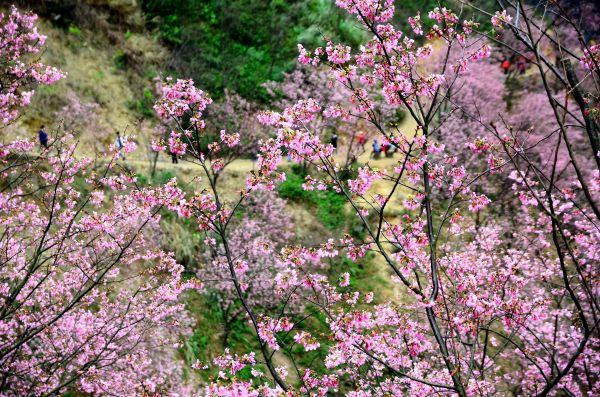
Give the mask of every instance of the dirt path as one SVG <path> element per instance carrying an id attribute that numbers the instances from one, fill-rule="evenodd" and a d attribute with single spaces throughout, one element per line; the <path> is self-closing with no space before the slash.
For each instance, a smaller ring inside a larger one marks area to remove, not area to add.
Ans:
<path id="1" fill-rule="evenodd" d="M 202 171 L 199 165 L 181 159 L 178 164 L 172 164 L 170 156 L 161 153 L 157 162 L 157 171 L 171 170 L 176 173 L 182 172 L 186 174 L 196 171 Z M 358 158 L 358 162 L 364 164 L 368 164 L 373 167 L 381 168 L 385 168 L 391 171 L 398 161 L 398 157 L 387 157 L 383 156 L 378 159 L 370 158 L 372 140 L 365 144 L 365 152 Z M 139 150 L 129 155 L 123 163 L 125 166 L 133 166 L 136 171 L 145 173 L 150 171 L 151 163 L 147 158 L 143 158 L 142 149 L 137 149 Z M 233 173 L 247 173 L 255 168 L 255 163 L 249 159 L 238 159 L 227 165 L 224 176 Z M 403 122 L 399 129 L 408 134 L 412 135 L 416 129 L 417 123 L 408 116 Z M 342 147 L 339 154 L 334 156 L 334 159 L 341 163 L 345 162 L 345 148 Z M 383 194 L 385 189 L 384 185 L 378 185 L 373 192 Z"/>

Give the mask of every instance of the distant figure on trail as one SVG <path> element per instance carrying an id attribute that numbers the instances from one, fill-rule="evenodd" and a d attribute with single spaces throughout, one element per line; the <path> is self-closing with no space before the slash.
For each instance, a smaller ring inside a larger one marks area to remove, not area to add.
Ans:
<path id="1" fill-rule="evenodd" d="M 335 133 L 334 132 L 331 138 L 331 145 L 332 145 L 334 149 L 334 153 L 336 153 L 337 152 L 338 138 L 337 134 Z"/>
<path id="2" fill-rule="evenodd" d="M 501 66 L 504 72 L 504 74 L 508 74 L 509 70 L 511 65 L 509 60 L 507 59 L 505 59 L 501 64 Z"/>
<path id="3" fill-rule="evenodd" d="M 124 146 L 122 139 L 122 138 L 119 131 L 116 131 L 116 133 L 117 137 L 115 142 L 115 146 L 118 150 L 118 155 L 119 159 L 121 156 L 125 161 L 125 158 L 123 154 L 122 155 L 122 150 Z"/>
<path id="4" fill-rule="evenodd" d="M 46 132 L 45 131 L 45 127 L 46 126 L 42 125 L 38 133 L 40 145 L 41 150 L 42 149 L 48 149 L 48 136 Z"/>
<path id="5" fill-rule="evenodd" d="M 172 164 L 178 164 L 178 157 L 176 153 L 172 152 L 171 153 Z"/>
<path id="6" fill-rule="evenodd" d="M 394 154 L 396 150 L 396 148 L 394 145 L 388 144 L 388 146 L 386 150 L 385 155 L 386 157 L 390 158 L 394 157 Z"/>
<path id="7" fill-rule="evenodd" d="M 373 148 L 373 152 L 372 157 L 376 159 L 380 158 L 381 148 L 377 139 L 374 139 L 373 142 L 372 146 Z"/>
<path id="8" fill-rule="evenodd" d="M 358 137 L 358 143 L 364 151 L 365 139 L 365 135 L 364 131 L 360 131 Z"/>
<path id="9" fill-rule="evenodd" d="M 385 156 L 386 155 L 387 157 L 387 153 L 390 146 L 389 143 L 386 142 L 381 145 L 381 149 Z"/>

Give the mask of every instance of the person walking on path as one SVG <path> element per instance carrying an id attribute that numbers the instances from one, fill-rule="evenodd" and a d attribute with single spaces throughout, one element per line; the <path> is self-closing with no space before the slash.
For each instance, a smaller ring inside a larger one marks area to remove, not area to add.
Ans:
<path id="1" fill-rule="evenodd" d="M 364 151 L 365 139 L 365 135 L 364 131 L 360 131 L 359 134 L 358 139 L 358 143 Z"/>
<path id="2" fill-rule="evenodd" d="M 504 74 L 508 74 L 511 64 L 509 60 L 507 59 L 505 59 L 501 64 L 501 66 L 504 72 Z"/>
<path id="3" fill-rule="evenodd" d="M 122 138 L 119 131 L 116 132 L 117 137 L 115 143 L 115 145 L 118 150 L 118 157 L 120 158 L 122 157 L 124 161 L 126 159 L 122 153 L 122 151 L 124 146 Z"/>
<path id="4" fill-rule="evenodd" d="M 377 159 L 380 158 L 381 148 L 377 139 L 374 139 L 373 142 L 372 146 L 373 148 L 373 158 Z"/>
<path id="5" fill-rule="evenodd" d="M 38 133 L 40 145 L 40 149 L 48 149 L 48 135 L 45 131 L 45 127 L 43 124 L 38 132 Z"/>
<path id="6" fill-rule="evenodd" d="M 178 164 L 178 157 L 176 153 L 172 152 L 171 153 L 172 164 Z"/>
<path id="7" fill-rule="evenodd" d="M 330 142 L 334 149 L 334 153 L 337 153 L 338 137 L 339 136 L 335 133 L 333 133 L 332 137 Z"/>
<path id="8" fill-rule="evenodd" d="M 381 149 L 383 153 L 383 154 L 387 156 L 387 153 L 390 145 L 386 142 L 385 142 L 381 145 Z"/>

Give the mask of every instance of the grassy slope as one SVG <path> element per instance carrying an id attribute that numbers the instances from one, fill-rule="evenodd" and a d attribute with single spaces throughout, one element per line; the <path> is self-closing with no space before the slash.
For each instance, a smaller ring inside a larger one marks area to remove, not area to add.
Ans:
<path id="1" fill-rule="evenodd" d="M 97 31 L 74 28 L 66 30 L 54 26 L 47 20 L 41 18 L 38 22 L 39 29 L 47 36 L 46 48 L 41 57 L 41 62 L 58 67 L 68 74 L 67 78 L 51 86 L 41 86 L 37 88 L 31 104 L 18 121 L 6 129 L 5 135 L 35 135 L 40 125 L 45 124 L 48 131 L 52 132 L 58 129 L 61 121 L 55 116 L 68 102 L 68 95 L 74 93 L 82 103 L 94 102 L 100 105 L 98 113 L 102 129 L 98 131 L 90 130 L 74 131 L 82 142 L 83 149 L 87 151 L 93 142 L 101 141 L 105 143 L 112 142 L 114 130 L 122 130 L 133 127 L 139 118 L 137 111 L 130 106 L 131 102 L 139 97 L 144 87 L 151 83 L 145 71 L 130 67 L 120 69 L 115 56 L 124 52 L 134 54 L 146 53 L 143 67 L 147 69 L 150 64 L 159 62 L 165 55 L 166 51 L 148 35 L 140 34 L 124 36 L 115 42 Z"/>

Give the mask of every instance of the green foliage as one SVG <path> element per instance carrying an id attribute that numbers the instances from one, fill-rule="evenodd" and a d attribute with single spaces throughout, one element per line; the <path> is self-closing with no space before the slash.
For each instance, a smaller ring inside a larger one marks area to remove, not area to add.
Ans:
<path id="1" fill-rule="evenodd" d="M 288 173 L 286 180 L 278 186 L 279 195 L 283 198 L 295 201 L 309 203 L 316 207 L 316 216 L 324 226 L 331 230 L 341 230 L 347 223 L 347 212 L 345 207 L 346 201 L 344 196 L 330 190 L 324 191 L 315 190 L 311 191 L 304 190 L 302 186 L 304 179 L 300 175 L 293 173 Z"/>
<path id="2" fill-rule="evenodd" d="M 223 347 L 228 347 L 233 351 L 241 354 L 260 349 L 255 334 L 244 316 L 240 316 L 229 325 L 227 342 L 227 346 L 223 346 L 224 324 L 224 316 L 218 301 L 215 297 L 201 294 L 196 291 L 190 291 L 186 297 L 186 306 L 189 312 L 194 314 L 197 320 L 197 326 L 192 334 L 184 344 L 180 351 L 188 364 L 192 364 L 199 360 L 203 362 L 209 362 L 217 355 L 222 354 Z M 237 376 L 242 379 L 247 380 L 251 379 L 250 368 L 246 371 L 241 371 Z M 202 374 L 208 375 L 209 371 Z"/>
<path id="3" fill-rule="evenodd" d="M 39 94 L 48 95 L 52 95 L 56 93 L 57 91 L 57 86 L 55 85 L 41 85 L 37 87 L 36 88 L 36 89 Z"/>
<path id="4" fill-rule="evenodd" d="M 180 25 L 178 15 L 166 15 L 162 20 L 160 24 L 160 33 L 161 37 L 166 43 L 171 44 L 181 44 L 182 42 L 181 37 L 182 33 L 182 29 Z"/>
<path id="5" fill-rule="evenodd" d="M 280 197 L 290 200 L 295 201 L 301 201 L 306 199 L 312 192 L 304 190 L 302 186 L 304 182 L 301 177 L 294 173 L 290 173 L 286 175 L 286 180 L 279 185 L 277 189 Z"/>
<path id="6" fill-rule="evenodd" d="M 238 93 L 246 98 L 266 102 L 272 100 L 261 85 L 268 80 L 280 80 L 285 72 L 289 72 L 295 67 L 297 54 L 297 43 L 302 43 L 308 49 L 324 45 L 324 37 L 356 46 L 368 39 L 368 34 L 359 25 L 355 18 L 336 6 L 333 0 L 142 0 L 142 6 L 148 26 L 156 31 L 159 37 L 177 52 L 170 71 L 180 77 L 193 78 L 197 84 L 216 98 L 220 97 L 225 89 Z M 397 8 L 393 23 L 400 30 L 406 32 L 411 30 L 406 18 L 422 12 L 426 21 L 426 12 L 438 6 L 455 6 L 448 1 L 432 0 L 402 2 Z M 482 28 L 487 28 L 489 21 L 482 21 Z M 481 0 L 487 3 L 493 0 Z"/>
<path id="7" fill-rule="evenodd" d="M 93 75 L 94 80 L 99 81 L 100 81 L 104 80 L 105 76 L 105 74 L 101 71 L 96 71 Z"/>
<path id="8" fill-rule="evenodd" d="M 149 179 L 146 175 L 138 173 L 136 175 L 136 183 L 140 186 L 147 186 L 149 181 Z"/>
<path id="9" fill-rule="evenodd" d="M 175 171 L 169 170 L 167 169 L 162 171 L 155 177 L 154 184 L 158 186 L 165 184 L 176 176 L 174 172 Z"/>
<path id="10" fill-rule="evenodd" d="M 318 209 L 317 212 L 317 216 L 326 227 L 332 230 L 339 230 L 339 228 L 343 227 L 346 222 L 347 213 L 345 208 L 346 200 L 343 196 L 334 192 L 328 191 L 321 197 L 316 196 Z"/>
<path id="11" fill-rule="evenodd" d="M 183 77 L 192 77 L 198 85 L 217 98 L 227 89 L 234 91 L 247 98 L 265 102 L 270 99 L 261 85 L 268 80 L 280 80 L 285 72 L 289 72 L 294 68 L 297 55 L 297 43 L 301 42 L 309 47 L 323 45 L 323 36 L 355 44 L 364 41 L 365 35 L 352 18 L 341 11 L 330 0 L 275 0 L 267 1 L 243 0 L 144 0 L 142 4 L 148 26 L 156 30 L 163 41 L 177 50 L 178 56 L 171 71 Z"/>
<path id="12" fill-rule="evenodd" d="M 257 347 L 255 336 L 251 328 L 246 320 L 244 316 L 240 316 L 229 324 L 229 332 L 227 342 L 227 346 L 235 350 L 243 351 L 251 346 Z"/>
<path id="13" fill-rule="evenodd" d="M 201 294 L 196 291 L 190 291 L 186 297 L 186 305 L 188 310 L 196 316 L 200 327 L 196 328 L 193 333 L 184 344 L 181 351 L 189 365 L 197 361 L 195 360 L 208 361 L 212 358 L 214 348 L 218 350 L 221 346 L 214 346 L 214 342 L 218 337 L 223 321 L 223 316 L 218 303 L 205 295 Z"/>
<path id="14" fill-rule="evenodd" d="M 70 34 L 77 36 L 81 35 L 81 31 L 80 28 L 73 24 L 70 24 L 68 28 L 69 35 Z"/>
<path id="15" fill-rule="evenodd" d="M 113 62 L 115 66 L 116 69 L 120 70 L 124 70 L 127 66 L 127 57 L 123 50 L 122 49 L 118 49 L 113 57 Z"/>
<path id="16" fill-rule="evenodd" d="M 210 338 L 205 329 L 203 328 L 197 328 L 192 335 L 185 343 L 185 348 L 184 352 L 186 360 L 189 364 L 193 364 L 196 360 L 204 356 L 208 346 L 210 342 Z"/>
<path id="17" fill-rule="evenodd" d="M 141 116 L 149 119 L 154 117 L 155 113 L 153 107 L 154 103 L 156 99 L 151 89 L 146 87 L 143 91 L 141 99 L 133 99 L 128 101 L 128 107 L 132 110 L 134 110 Z"/>

